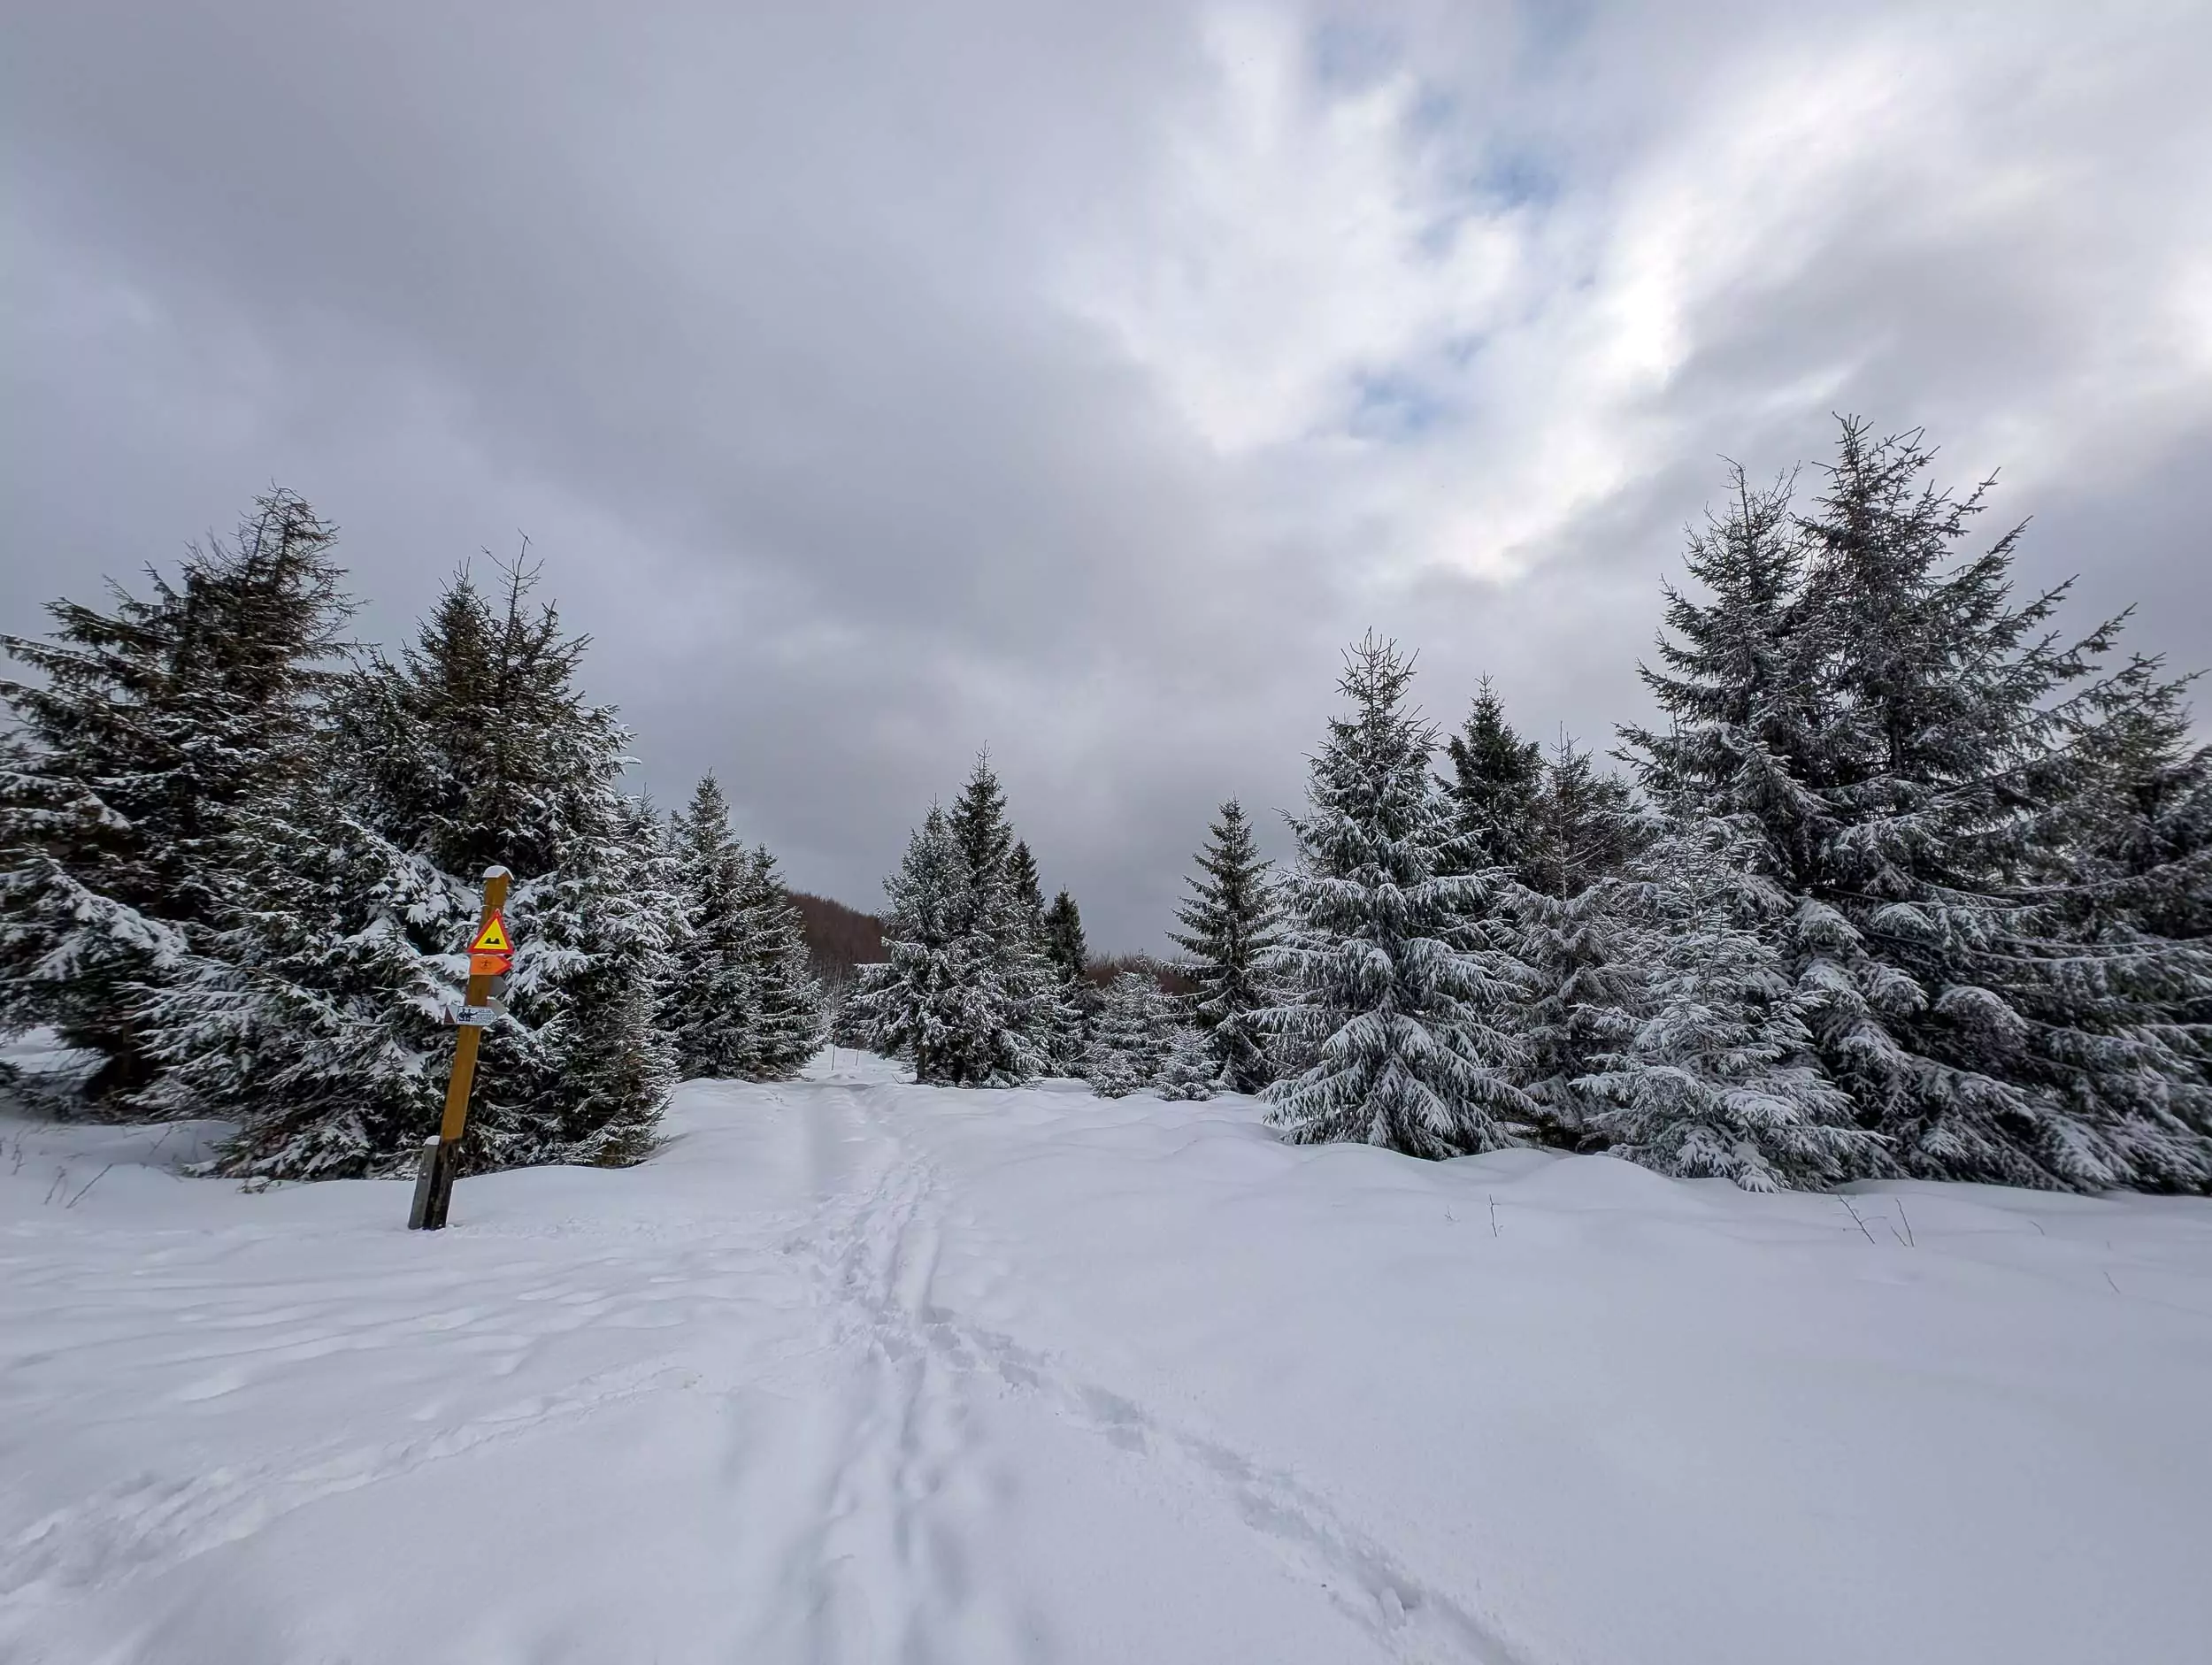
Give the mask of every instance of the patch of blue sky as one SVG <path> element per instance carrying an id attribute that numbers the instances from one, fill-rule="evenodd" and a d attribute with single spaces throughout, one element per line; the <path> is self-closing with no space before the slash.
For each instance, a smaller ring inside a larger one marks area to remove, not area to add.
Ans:
<path id="1" fill-rule="evenodd" d="M 1460 414 L 1458 406 L 1433 382 L 1409 371 L 1396 370 L 1359 373 L 1354 380 L 1352 404 L 1343 425 L 1356 438 L 1391 443 L 1404 443 L 1417 440 L 1455 422 Z"/>
<path id="2" fill-rule="evenodd" d="M 1531 152 L 1517 150 L 1500 153 L 1463 173 L 1418 231 L 1414 244 L 1422 256 L 1433 260 L 1449 256 L 1463 226 L 1473 218 L 1491 218 L 1519 211 L 1540 211 L 1551 207 L 1563 194 L 1561 178 Z"/>
<path id="3" fill-rule="evenodd" d="M 1471 188 L 1494 208 L 1530 206 L 1545 207 L 1558 200 L 1563 184 L 1556 169 L 1532 150 L 1507 145 L 1494 151 L 1471 181 Z"/>

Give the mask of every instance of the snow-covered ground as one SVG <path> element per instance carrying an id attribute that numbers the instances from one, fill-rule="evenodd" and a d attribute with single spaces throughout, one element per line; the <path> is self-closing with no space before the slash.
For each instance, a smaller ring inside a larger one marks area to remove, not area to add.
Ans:
<path id="1" fill-rule="evenodd" d="M 632 1171 L 536 1170 L 463 1182 L 445 1234 L 407 1233 L 403 1185 L 334 1184 L 253 1194 L 171 1173 L 211 1129 L 96 1131 L 0 1120 L 0 1660 L 59 1662 L 940 1661 L 1606 1661 L 1626 1665 L 2068 1665 L 2201 1661 L 2212 1625 L 2212 1204 L 1911 1185 L 1764 1199 L 1663 1179 L 1616 1162 L 1520 1154 L 1429 1166 L 1358 1148 L 1285 1148 L 1245 1100 L 1184 1106 L 1041 1088 L 1001 1094 L 917 1089 L 850 1053 L 798 1084 L 685 1088 L 663 1155 Z"/>

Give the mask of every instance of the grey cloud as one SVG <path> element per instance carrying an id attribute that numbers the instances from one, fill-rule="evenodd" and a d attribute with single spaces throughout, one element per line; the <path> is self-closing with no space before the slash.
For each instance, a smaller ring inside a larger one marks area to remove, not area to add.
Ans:
<path id="1" fill-rule="evenodd" d="M 1180 159 L 1168 117 L 1210 96 L 1203 19 L 1189 6 L 291 5 L 142 4 L 49 7 L 19 21 L 5 126 L 10 193 L 10 555 L 0 587 L 7 628 L 25 628 L 39 599 L 164 557 L 279 478 L 342 524 L 373 633 L 398 634 L 455 563 L 527 531 L 572 622 L 597 639 L 588 675 L 639 728 L 643 776 L 664 801 L 714 766 L 796 881 L 866 905 L 918 810 L 989 743 L 1050 883 L 1073 886 L 1104 946 L 1154 946 L 1211 804 L 1233 791 L 1261 810 L 1294 802 L 1342 644 L 1371 621 L 1423 648 L 1425 703 L 1448 724 L 1486 668 L 1530 730 L 1606 742 L 1611 720 L 1641 710 L 1632 668 L 1657 622 L 1657 586 L 1729 453 L 1762 470 L 1820 451 L 1831 404 L 1930 426 L 1969 472 L 2008 459 L 1964 454 L 2026 410 L 2062 440 L 2001 509 L 2039 513 L 2031 565 L 2085 572 L 2085 602 L 2150 599 L 2142 638 L 2189 664 L 2210 661 L 2197 472 L 2212 404 L 2185 387 L 2149 415 L 2124 398 L 2074 436 L 2066 412 L 2130 259 L 2200 232 L 2160 217 L 2194 134 L 2181 110 L 2207 29 L 2171 21 L 2163 54 L 2111 49 L 2141 96 L 2071 89 L 2047 103 L 2071 127 L 2021 131 L 1992 103 L 1971 154 L 2076 169 L 2048 227 L 1871 198 L 1777 283 L 1710 297 L 1690 320 L 1694 349 L 1640 413 L 1669 434 L 1665 454 L 1550 534 L 1514 581 L 1375 568 L 1388 528 L 1357 508 L 1363 457 L 1227 455 L 1205 442 L 1113 335 L 1067 310 L 1060 274 L 1088 226 L 1141 224 Z M 1786 9 L 1473 8 L 1411 5 L 1333 50 L 1311 9 L 1312 69 L 1361 86 L 1409 67 L 1480 199 L 1516 156 L 1548 238 L 1600 237 L 1638 157 L 1689 119 L 1709 87 L 1793 39 Z M 1398 449 L 1442 479 L 1511 430 L 1516 387 L 1483 384 Z M 2063 14 L 2011 12 L 2056 39 Z M 1784 395 L 1837 364 L 1833 386 Z"/>

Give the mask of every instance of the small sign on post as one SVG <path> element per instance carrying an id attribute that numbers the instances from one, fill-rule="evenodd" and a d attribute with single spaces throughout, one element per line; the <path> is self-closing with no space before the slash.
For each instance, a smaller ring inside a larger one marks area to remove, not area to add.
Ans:
<path id="1" fill-rule="evenodd" d="M 480 923 L 468 947 L 470 971 L 463 1009 L 456 1015 L 459 1026 L 439 1135 L 425 1143 L 409 1223 L 410 1229 L 439 1230 L 446 1224 L 484 1024 L 500 1009 L 494 1001 L 496 983 L 511 971 L 514 947 L 503 912 L 511 878 L 506 868 L 495 865 L 486 870 Z"/>

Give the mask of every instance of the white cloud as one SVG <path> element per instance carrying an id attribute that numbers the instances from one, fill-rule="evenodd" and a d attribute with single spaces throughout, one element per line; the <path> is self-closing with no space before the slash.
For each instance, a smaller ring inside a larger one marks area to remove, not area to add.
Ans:
<path id="1" fill-rule="evenodd" d="M 2002 453 L 2039 472 L 2046 446 L 2076 444 L 2085 411 L 2130 412 L 2193 392 L 2205 317 L 2186 232 L 2152 224 L 2139 203 L 2111 226 L 2112 157 L 2085 166 L 2084 136 L 2120 113 L 2138 83 L 2112 66 L 2140 57 L 2140 14 L 2071 20 L 2070 51 L 2054 56 L 2054 28 L 1994 30 L 1991 18 L 1916 9 L 1800 29 L 1720 35 L 1648 127 L 1617 157 L 1563 157 L 1555 191 L 1518 201 L 1468 187 L 1522 142 L 1519 104 L 1478 105 L 1494 81 L 1478 41 L 1462 60 L 1401 61 L 1367 81 L 1337 85 L 1317 72 L 1308 19 L 1241 7 L 1216 14 L 1205 35 L 1215 73 L 1193 102 L 1171 111 L 1146 186 L 1120 199 L 1119 217 L 1086 228 L 1059 279 L 1066 304 L 1110 332 L 1195 435 L 1290 497 L 1304 526 L 1333 528 L 1379 579 L 1433 567 L 1510 579 L 1563 546 L 1578 523 L 1681 459 L 1867 396 L 1867 367 L 1911 333 L 1915 293 L 1847 294 L 1848 307 L 1802 313 L 1792 339 L 1730 379 L 1724 411 L 1679 387 L 1701 357 L 1722 356 L 1759 315 L 1852 272 L 1874 283 L 1917 262 L 2033 261 L 2096 292 L 2046 341 L 2036 413 L 1970 401 L 1954 445 Z M 1418 407 L 1408 422 L 1371 421 L 1378 387 Z M 1604 81 L 1585 77 L 1522 98 L 1602 98 Z M 2011 291 L 2031 274 L 1994 268 L 1962 280 Z M 2103 261 L 2076 233 L 2108 238 Z M 1458 119 L 1428 119 L 1447 100 Z"/>

